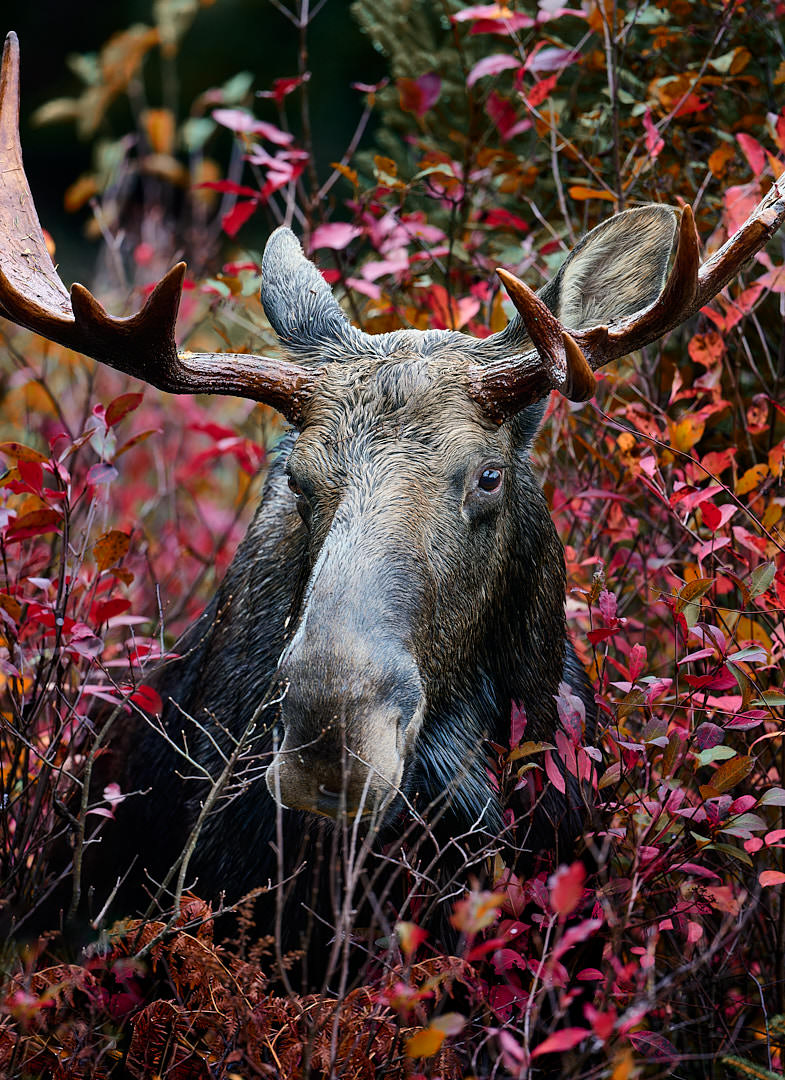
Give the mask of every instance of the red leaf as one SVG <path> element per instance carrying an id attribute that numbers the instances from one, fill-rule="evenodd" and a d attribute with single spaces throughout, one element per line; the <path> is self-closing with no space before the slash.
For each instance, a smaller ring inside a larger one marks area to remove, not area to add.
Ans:
<path id="1" fill-rule="evenodd" d="M 743 133 L 739 133 L 735 136 L 755 176 L 758 177 L 763 173 L 766 165 L 766 153 L 764 149 L 758 141 L 750 135 Z"/>
<path id="2" fill-rule="evenodd" d="M 310 72 L 305 72 L 302 76 L 288 77 L 283 77 L 275 79 L 270 91 L 258 91 L 257 96 L 264 98 L 272 98 L 279 107 L 283 104 L 284 98 L 310 79 Z"/>
<path id="3" fill-rule="evenodd" d="M 160 715 L 163 710 L 163 705 L 162 700 L 157 691 L 147 684 L 140 684 L 129 697 L 129 700 L 145 711 L 152 714 Z"/>
<path id="4" fill-rule="evenodd" d="M 117 615 L 122 614 L 131 608 L 131 602 L 127 599 L 122 597 L 118 597 L 95 605 L 92 613 L 96 624 L 100 625 Z"/>
<path id="5" fill-rule="evenodd" d="M 590 1029 L 574 1027 L 568 1027 L 554 1033 L 534 1049 L 531 1055 L 532 1059 L 546 1053 L 563 1052 L 572 1049 L 592 1033 Z"/>
<path id="6" fill-rule="evenodd" d="M 221 181 L 207 181 L 197 184 L 196 188 L 213 190 L 218 192 L 234 194 L 258 200 L 262 197 L 262 193 L 258 190 L 249 187 L 229 180 L 223 180 Z"/>
<path id="7" fill-rule="evenodd" d="M 41 463 L 37 461 L 30 461 L 19 459 L 16 467 L 20 477 L 28 487 L 37 494 L 41 494 L 43 482 L 43 469 Z"/>
<path id="8" fill-rule="evenodd" d="M 222 217 L 222 227 L 225 233 L 230 237 L 234 237 L 240 229 L 250 218 L 254 213 L 258 206 L 258 202 L 254 201 L 238 201 L 232 209 Z"/>
<path id="9" fill-rule="evenodd" d="M 662 1035 L 652 1032 L 641 1031 L 632 1033 L 628 1036 L 634 1048 L 645 1055 L 650 1059 L 661 1060 L 675 1060 L 679 1058 L 679 1054 L 675 1047 Z"/>
<path id="10" fill-rule="evenodd" d="M 502 208 L 490 209 L 485 218 L 485 224 L 495 228 L 508 228 L 514 231 L 525 232 L 529 232 L 529 227 L 526 221 L 521 217 Z"/>
<path id="11" fill-rule="evenodd" d="M 582 898 L 586 872 L 585 868 L 579 860 L 568 866 L 560 866 L 554 874 L 549 878 L 550 904 L 554 911 L 563 918 L 573 912 Z"/>
<path id="12" fill-rule="evenodd" d="M 528 94 L 526 99 L 529 105 L 536 108 L 546 100 L 556 85 L 558 78 L 558 72 L 536 82 Z"/>
<path id="13" fill-rule="evenodd" d="M 400 78 L 396 81 L 399 93 L 399 100 L 402 111 L 412 113 L 418 116 L 423 116 L 438 100 L 441 90 L 441 78 L 435 73 L 428 73 L 416 79 Z"/>
<path id="14" fill-rule="evenodd" d="M 112 427 L 116 424 L 125 416 L 136 409 L 141 403 L 143 399 L 143 393 L 129 393 L 118 396 L 110 403 L 106 410 L 105 421 L 108 427 Z"/>
<path id="15" fill-rule="evenodd" d="M 53 532 L 59 532 L 63 517 L 59 511 L 47 508 L 41 508 L 24 513 L 6 528 L 5 536 L 6 542 L 11 543 L 35 536 Z"/>

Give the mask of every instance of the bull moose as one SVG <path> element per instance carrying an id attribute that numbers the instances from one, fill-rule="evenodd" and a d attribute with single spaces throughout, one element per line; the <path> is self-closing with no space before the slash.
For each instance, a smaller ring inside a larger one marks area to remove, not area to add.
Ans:
<path id="1" fill-rule="evenodd" d="M 0 313 L 18 324 L 169 393 L 226 393 L 269 404 L 292 425 L 270 470 L 259 508 L 219 591 L 156 676 L 166 709 L 159 728 L 139 722 L 127 735 L 129 787 L 152 790 L 120 808 L 125 841 L 164 895 L 196 879 L 200 894 L 236 897 L 290 870 L 300 883 L 288 903 L 316 894 L 302 870 L 323 838 L 316 817 L 349 831 L 370 820 L 381 847 L 414 819 L 443 840 L 476 831 L 492 838 L 502 826 L 502 806 L 488 769 L 487 744 L 509 742 L 511 702 L 525 709 L 530 737 L 547 740 L 557 726 L 556 696 L 563 681 L 586 702 L 588 740 L 594 723 L 590 687 L 566 634 L 564 556 L 528 454 L 551 389 L 579 402 L 593 395 L 595 369 L 661 337 L 708 303 L 764 244 L 785 219 L 785 199 L 776 184 L 738 233 L 702 265 L 692 211 L 651 204 L 618 214 L 593 229 L 568 256 L 555 278 L 536 294 L 509 272 L 497 271 L 518 313 L 504 330 L 482 340 L 451 330 L 403 330 L 371 336 L 351 325 L 324 279 L 288 227 L 275 230 L 263 253 L 261 303 L 282 347 L 282 357 L 178 351 L 173 333 L 186 265 L 174 266 L 132 318 L 112 318 L 79 283 L 66 292 L 49 257 L 23 169 L 18 134 L 18 43 L 10 33 L 3 55 L 0 139 Z M 546 789 L 534 817 L 530 847 L 573 840 L 580 825 L 580 791 L 568 786 L 566 796 Z"/>

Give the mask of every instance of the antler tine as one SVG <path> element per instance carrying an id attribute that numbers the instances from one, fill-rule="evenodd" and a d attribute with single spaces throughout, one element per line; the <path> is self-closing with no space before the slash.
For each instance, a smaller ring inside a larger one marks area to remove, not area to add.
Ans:
<path id="1" fill-rule="evenodd" d="M 537 353 L 528 352 L 512 360 L 506 357 L 469 368 L 469 392 L 491 418 L 499 422 L 556 389 L 572 400 L 581 401 L 593 396 L 596 382 L 593 372 L 572 334 L 567 331 L 541 298 L 522 281 L 505 269 L 498 267 L 496 272 L 517 310 Z"/>
<path id="2" fill-rule="evenodd" d="M 270 404 L 296 424 L 319 375 L 295 363 L 249 354 L 178 353 L 174 335 L 186 264 L 177 264 L 159 282 L 140 311 L 127 319 L 110 316 L 86 288 L 75 283 L 69 296 L 51 261 L 23 167 L 18 125 L 19 101 L 19 44 L 13 31 L 6 37 L 0 74 L 0 313 L 20 325 L 170 393 L 214 393 L 240 396 Z"/>

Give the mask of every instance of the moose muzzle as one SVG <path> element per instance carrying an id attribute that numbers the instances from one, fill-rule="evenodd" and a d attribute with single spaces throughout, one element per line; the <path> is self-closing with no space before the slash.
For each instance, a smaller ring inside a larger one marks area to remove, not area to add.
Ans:
<path id="1" fill-rule="evenodd" d="M 279 672 L 286 685 L 281 717 L 283 736 L 265 777 L 268 789 L 279 805 L 334 817 L 382 812 L 400 789 L 410 751 L 420 725 L 423 709 L 422 686 L 416 662 L 404 651 L 376 643 L 354 641 L 355 647 L 331 654 L 329 665 L 324 665 L 311 649 L 304 647 L 291 654 Z M 351 666 L 347 665 L 347 652 L 353 653 Z"/>

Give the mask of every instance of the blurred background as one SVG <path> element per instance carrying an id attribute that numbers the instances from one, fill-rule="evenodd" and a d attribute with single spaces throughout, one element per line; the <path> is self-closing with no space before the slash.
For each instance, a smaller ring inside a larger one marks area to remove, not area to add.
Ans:
<path id="1" fill-rule="evenodd" d="M 55 238 L 62 272 L 68 282 L 89 277 L 94 271 L 96 250 L 64 207 L 63 191 L 89 170 L 93 161 L 93 140 L 135 128 L 131 96 L 121 93 L 113 101 L 93 133 L 76 134 L 72 119 L 43 124 L 36 121 L 37 110 L 52 100 L 77 97 L 85 85 L 77 73 L 80 56 L 97 54 L 113 35 L 137 24 L 150 24 L 169 9 L 174 20 L 181 11 L 189 21 L 178 42 L 176 69 L 165 74 L 156 55 L 146 58 L 143 87 L 151 105 L 170 104 L 173 97 L 184 110 L 207 88 L 220 86 L 241 72 L 249 73 L 249 93 L 269 89 L 275 79 L 297 74 L 300 33 L 289 18 L 265 0 L 222 0 L 190 4 L 155 3 L 151 0 L 118 0 L 112 3 L 84 0 L 75 5 L 49 0 L 32 3 L 9 0 L 3 6 L 1 33 L 16 30 L 21 45 L 21 132 L 25 166 L 42 222 Z M 313 151 L 320 170 L 342 154 L 362 113 L 363 96 L 349 86 L 352 81 L 374 84 L 385 75 L 386 62 L 349 13 L 347 4 L 326 3 L 309 27 L 307 67 L 319 92 L 310 101 Z M 214 153 L 224 162 L 230 157 L 232 134 L 224 131 Z M 260 222 L 250 227 L 248 242 L 262 244 L 268 228 Z M 85 207 L 77 218 L 83 225 L 90 215 Z M 274 118 L 272 109 L 257 108 L 257 113 Z M 298 136 L 296 110 L 290 110 Z"/>

